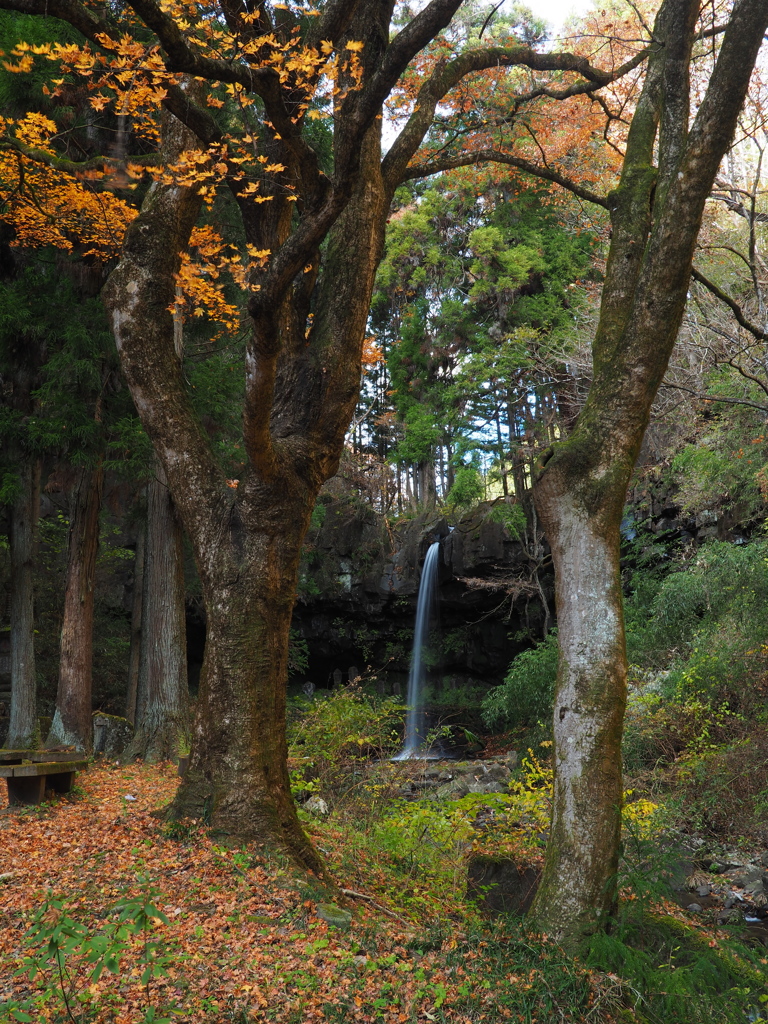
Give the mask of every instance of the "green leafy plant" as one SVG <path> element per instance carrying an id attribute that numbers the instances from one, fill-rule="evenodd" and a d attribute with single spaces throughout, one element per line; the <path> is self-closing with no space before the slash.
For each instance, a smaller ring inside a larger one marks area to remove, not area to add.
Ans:
<path id="1" fill-rule="evenodd" d="M 488 521 L 501 523 L 513 539 L 521 539 L 527 527 L 527 520 L 523 507 L 518 503 L 511 504 L 505 501 L 494 504 L 487 516 Z"/>
<path id="2" fill-rule="evenodd" d="M 395 750 L 400 741 L 400 729 L 405 707 L 395 698 L 378 699 L 365 693 L 361 688 L 351 685 L 329 693 L 319 692 L 312 700 L 302 696 L 292 699 L 289 715 L 289 759 L 292 787 L 296 794 L 319 790 L 328 795 L 338 792 L 348 784 L 351 768 L 367 759 L 385 757 Z"/>
<path id="3" fill-rule="evenodd" d="M 138 984 L 142 990 L 142 1024 L 170 1024 L 179 1010 L 154 1003 L 152 983 L 167 976 L 171 965 L 181 959 L 173 944 L 156 932 L 159 925 L 169 925 L 169 920 L 156 904 L 160 894 L 146 878 L 139 878 L 142 888 L 140 895 L 125 898 L 116 904 L 104 925 L 98 930 L 91 929 L 73 916 L 64 900 L 50 896 L 37 911 L 25 936 L 26 953 L 16 976 L 25 976 L 37 986 L 34 995 L 0 1005 L 11 1021 L 32 1022 L 38 1020 L 37 1012 L 48 1006 L 57 1006 L 71 1024 L 81 1024 L 94 1018 L 96 985 L 105 973 L 117 976 L 117 989 L 126 984 Z M 127 957 L 138 960 L 138 975 L 122 973 L 122 964 Z"/>
<path id="4" fill-rule="evenodd" d="M 548 721 L 551 716 L 557 669 L 558 650 L 556 630 L 552 630 L 545 639 L 529 650 L 523 652 L 514 659 L 503 684 L 489 692 L 483 704 L 483 719 L 489 728 L 535 725 L 539 721 Z"/>

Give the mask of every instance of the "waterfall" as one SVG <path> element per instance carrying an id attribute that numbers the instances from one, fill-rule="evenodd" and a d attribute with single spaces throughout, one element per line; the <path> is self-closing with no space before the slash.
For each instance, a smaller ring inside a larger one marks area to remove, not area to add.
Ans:
<path id="1" fill-rule="evenodd" d="M 430 756 L 421 748 L 425 738 L 425 723 L 423 705 L 423 693 L 426 675 L 426 669 L 423 656 L 425 646 L 428 640 L 431 612 L 433 607 L 438 570 L 439 540 L 430 546 L 425 559 L 419 587 L 413 646 L 408 684 L 407 701 L 408 706 L 403 749 L 394 760 L 402 760 Z"/>

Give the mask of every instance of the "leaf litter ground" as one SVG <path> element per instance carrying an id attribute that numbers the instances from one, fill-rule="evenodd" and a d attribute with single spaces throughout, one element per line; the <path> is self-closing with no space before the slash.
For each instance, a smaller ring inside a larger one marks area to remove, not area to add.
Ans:
<path id="1" fill-rule="evenodd" d="M 120 899 L 139 896 L 151 884 L 155 901 L 169 923 L 154 922 L 151 936 L 169 955 L 167 974 L 146 987 L 141 984 L 141 940 L 125 954 L 117 974 L 105 973 L 92 984 L 86 966 L 70 961 L 81 1002 L 74 1007 L 75 1019 L 101 1024 L 139 1024 L 173 1008 L 180 1023 L 349 1021 L 397 1024 L 420 1021 L 481 1022 L 610 1021 L 617 1006 L 605 978 L 581 969 L 552 946 L 531 943 L 521 932 L 492 926 L 475 927 L 449 906 L 435 906 L 433 920 L 424 920 L 426 902 L 419 902 L 422 921 L 409 920 L 407 904 L 392 907 L 391 886 L 363 866 L 352 884 L 366 888 L 371 901 L 349 902 L 354 917 L 349 930 L 339 930 L 317 917 L 317 906 L 333 897 L 277 863 L 257 857 L 252 850 L 222 849 L 200 825 L 171 829 L 149 813 L 171 800 L 179 781 L 174 765 L 120 767 L 102 763 L 79 775 L 77 794 L 38 807 L 8 808 L 4 791 L 0 802 L 0 1022 L 19 1020 L 7 1009 L 10 1002 L 43 993 L 43 981 L 18 974 L 29 941 L 24 938 L 35 915 L 51 896 L 64 901 L 68 914 L 98 934 Z M 337 870 L 343 862 L 344 835 L 323 823 L 315 837 Z M 69 1021 L 60 1000 L 36 1006 L 34 1023 Z"/>

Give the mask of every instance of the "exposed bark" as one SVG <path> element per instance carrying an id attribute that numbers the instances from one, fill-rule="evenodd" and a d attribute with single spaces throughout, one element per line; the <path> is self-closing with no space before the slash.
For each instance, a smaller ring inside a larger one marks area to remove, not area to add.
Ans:
<path id="1" fill-rule="evenodd" d="M 175 758 L 188 744 L 189 737 L 183 557 L 183 533 L 162 470 L 158 465 L 156 477 L 147 485 L 147 524 L 143 556 L 140 645 L 133 739 L 123 755 L 124 761 L 139 757 L 150 762 Z"/>
<path id="2" fill-rule="evenodd" d="M 689 64 L 699 6 L 695 0 L 664 0 L 654 27 L 655 48 L 650 59 L 642 93 L 629 133 L 626 158 L 619 187 L 609 198 L 613 232 L 599 322 L 593 346 L 593 382 L 585 406 L 568 441 L 555 445 L 535 488 L 535 499 L 555 561 L 560 654 L 554 720 L 555 788 L 553 817 L 544 873 L 530 916 L 532 924 L 576 949 L 609 917 L 615 899 L 622 793 L 620 750 L 626 685 L 626 658 L 619 569 L 619 527 L 628 483 L 647 425 L 651 405 L 666 368 L 684 312 L 694 250 L 705 202 L 733 132 L 768 19 L 767 0 L 741 0 L 735 4 L 707 92 L 689 128 Z M 652 164 L 657 146 L 658 166 Z"/>
<path id="3" fill-rule="evenodd" d="M 5 744 L 9 748 L 25 749 L 36 745 L 40 742 L 36 705 L 36 674 L 34 644 L 34 608 L 33 573 L 39 515 L 40 481 L 40 461 L 22 457 L 19 464 L 20 487 L 18 497 L 9 510 L 9 537 L 11 576 L 10 583 L 11 697 L 9 729 Z"/>
<path id="4" fill-rule="evenodd" d="M 92 749 L 92 681 L 94 594 L 96 562 L 99 540 L 99 516 L 102 502 L 103 468 L 100 461 L 95 467 L 84 467 L 79 471 L 77 483 L 72 493 L 63 617 L 61 634 L 59 676 L 55 713 L 46 743 L 47 747 L 64 746 L 87 752 Z"/>

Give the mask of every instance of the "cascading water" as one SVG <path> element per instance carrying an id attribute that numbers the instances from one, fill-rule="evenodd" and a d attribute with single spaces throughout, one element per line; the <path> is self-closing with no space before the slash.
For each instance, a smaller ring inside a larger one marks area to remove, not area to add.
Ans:
<path id="1" fill-rule="evenodd" d="M 427 552 L 422 572 L 418 595 L 413 647 L 409 677 L 407 698 L 408 710 L 407 714 L 403 749 L 393 760 L 430 757 L 429 752 L 422 749 L 425 738 L 425 719 L 423 705 L 423 694 L 426 677 L 426 667 L 424 657 L 424 649 L 428 639 L 431 614 L 433 609 L 438 571 L 438 557 L 441 544 L 437 541 L 432 544 Z"/>

